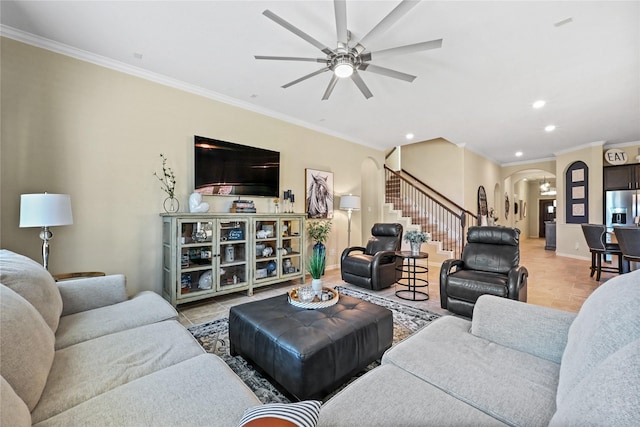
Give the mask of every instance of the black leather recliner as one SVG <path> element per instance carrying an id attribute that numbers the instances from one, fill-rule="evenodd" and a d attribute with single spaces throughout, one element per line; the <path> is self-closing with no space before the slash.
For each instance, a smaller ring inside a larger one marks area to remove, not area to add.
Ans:
<path id="1" fill-rule="evenodd" d="M 442 264 L 440 275 L 440 289 L 441 307 L 455 313 L 471 318 L 475 303 L 481 295 L 488 294 L 526 302 L 527 296 L 527 283 L 528 271 L 524 266 L 520 266 L 519 241 L 520 229 L 495 226 L 475 226 L 469 228 L 467 235 L 467 243 L 462 252 L 461 259 L 449 259 Z"/>
<path id="2" fill-rule="evenodd" d="M 395 258 L 395 252 L 400 250 L 402 241 L 403 229 L 402 224 L 388 223 L 375 223 L 371 231 L 372 236 L 365 247 L 351 247 L 344 250 L 341 257 L 341 274 L 344 281 L 367 289 L 378 290 L 389 287 L 398 280 L 401 273 L 395 269 L 401 266 L 402 258 Z"/>

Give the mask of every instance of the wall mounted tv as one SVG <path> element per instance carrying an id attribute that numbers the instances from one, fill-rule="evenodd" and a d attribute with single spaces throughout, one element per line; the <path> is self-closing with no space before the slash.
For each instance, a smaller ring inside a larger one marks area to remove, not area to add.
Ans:
<path id="1" fill-rule="evenodd" d="M 279 175 L 280 153 L 276 151 L 267 150 L 199 136 L 195 136 L 195 154 L 194 158 L 195 168 L 195 191 L 205 195 L 226 195 L 279 197 Z"/>

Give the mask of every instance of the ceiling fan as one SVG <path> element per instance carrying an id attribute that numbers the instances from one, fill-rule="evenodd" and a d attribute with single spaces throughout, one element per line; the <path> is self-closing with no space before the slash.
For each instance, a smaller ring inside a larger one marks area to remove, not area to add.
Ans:
<path id="1" fill-rule="evenodd" d="M 420 2 L 415 0 L 403 0 L 386 16 L 363 37 L 357 43 L 351 43 L 351 32 L 347 29 L 346 6 L 346 0 L 334 0 L 337 37 L 337 47 L 333 50 L 269 10 L 264 10 L 263 15 L 310 43 L 325 54 L 326 58 L 285 57 L 287 56 L 264 56 L 256 55 L 254 59 L 265 60 L 300 61 L 323 63 L 324 67 L 286 84 L 281 87 L 286 88 L 328 71 L 334 72 L 321 100 L 327 100 L 331 94 L 339 78 L 351 78 L 361 92 L 367 99 L 373 96 L 358 71 L 366 71 L 410 82 L 414 80 L 415 76 L 369 63 L 375 59 L 439 48 L 442 46 L 442 39 L 434 40 L 386 49 L 375 52 L 368 51 L 366 47 L 369 42 L 386 31 Z"/>

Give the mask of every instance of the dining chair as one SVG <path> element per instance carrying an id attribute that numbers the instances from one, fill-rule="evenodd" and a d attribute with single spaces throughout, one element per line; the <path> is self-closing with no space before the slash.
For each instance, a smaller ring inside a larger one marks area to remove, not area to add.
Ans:
<path id="1" fill-rule="evenodd" d="M 622 253 L 624 259 L 628 262 L 640 262 L 640 227 L 632 226 L 628 226 L 626 227 L 614 227 L 614 232 Z"/>
<path id="2" fill-rule="evenodd" d="M 621 274 L 628 271 L 628 262 L 623 257 L 622 252 L 618 243 L 606 243 L 606 226 L 602 224 L 582 224 L 582 229 L 588 246 L 591 253 L 591 277 L 596 273 L 596 280 L 600 281 L 602 271 Z M 617 267 L 611 266 L 603 266 L 603 258 L 607 255 L 616 255 L 618 259 Z"/>

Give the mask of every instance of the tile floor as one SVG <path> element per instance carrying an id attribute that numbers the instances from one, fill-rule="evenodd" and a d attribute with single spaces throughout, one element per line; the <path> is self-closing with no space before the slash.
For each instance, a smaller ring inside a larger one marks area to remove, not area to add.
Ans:
<path id="1" fill-rule="evenodd" d="M 598 287 L 599 283 L 589 276 L 590 261 L 555 256 L 555 252 L 544 250 L 544 239 L 526 239 L 521 242 L 521 264 L 527 268 L 529 273 L 528 284 L 528 302 L 534 304 L 570 311 L 578 311 L 586 298 Z M 285 293 L 294 286 L 299 286 L 299 281 L 278 284 L 256 289 L 253 296 L 248 297 L 244 291 L 184 305 L 178 308 L 181 323 L 187 326 L 228 316 L 229 308 L 236 305 Z M 404 302 L 411 305 L 437 313 L 450 314 L 447 310 L 440 308 L 439 293 L 439 267 L 431 265 L 428 275 L 430 300 L 421 302 L 414 302 L 401 300 L 395 296 L 395 291 L 401 287 L 394 286 L 375 293 L 382 296 Z M 326 286 L 354 286 L 341 281 L 339 268 L 327 271 L 323 279 Z M 602 272 L 601 284 L 616 274 Z M 309 277 L 306 282 L 311 283 Z"/>

